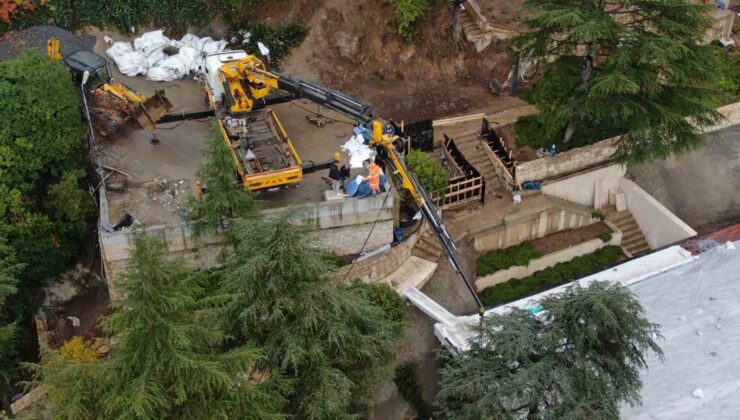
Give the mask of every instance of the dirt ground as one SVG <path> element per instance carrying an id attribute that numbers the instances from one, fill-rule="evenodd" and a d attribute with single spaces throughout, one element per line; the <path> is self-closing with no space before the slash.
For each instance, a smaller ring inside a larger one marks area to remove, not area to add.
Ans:
<path id="1" fill-rule="evenodd" d="M 551 234 L 531 241 L 535 248 L 541 255 L 545 255 L 594 239 L 598 238 L 601 234 L 610 232 L 610 229 L 602 222 L 576 229 L 570 229 Z"/>
<path id="2" fill-rule="evenodd" d="M 522 25 L 518 21 L 521 16 L 521 9 L 523 0 L 510 0 L 506 1 L 496 0 L 478 0 L 478 2 L 484 15 L 490 19 L 495 25 L 505 27 L 511 29 L 521 29 Z"/>
<path id="3" fill-rule="evenodd" d="M 438 11 L 429 12 L 412 44 L 405 44 L 397 33 L 390 5 L 383 0 L 277 0 L 254 13 L 265 22 L 305 21 L 310 30 L 305 42 L 293 51 L 283 65 L 283 71 L 294 76 L 313 80 L 370 102 L 378 114 L 386 118 L 413 122 L 419 120 L 487 111 L 493 112 L 521 104 L 522 100 L 505 96 L 493 96 L 488 89 L 488 83 L 493 77 L 502 82 L 506 79 L 512 63 L 512 53 L 502 44 L 492 44 L 480 55 L 468 44 L 459 52 L 451 38 L 452 13 L 443 1 Z"/>

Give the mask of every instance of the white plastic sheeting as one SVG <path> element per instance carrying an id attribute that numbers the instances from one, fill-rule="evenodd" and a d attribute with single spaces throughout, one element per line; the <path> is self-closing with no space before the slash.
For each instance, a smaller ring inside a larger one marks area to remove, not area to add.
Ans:
<path id="1" fill-rule="evenodd" d="M 373 153 L 372 149 L 364 143 L 364 137 L 360 134 L 356 134 L 349 139 L 341 148 L 350 155 L 350 168 L 363 168 L 363 162 L 371 158 Z"/>
<path id="2" fill-rule="evenodd" d="M 227 41 L 221 40 L 216 41 L 209 37 L 201 38 L 191 34 L 186 34 L 181 40 L 172 40 L 164 36 L 163 30 L 155 30 L 143 34 L 132 42 L 115 42 L 105 53 L 114 60 L 120 72 L 128 76 L 146 75 L 149 80 L 160 81 L 169 81 L 183 78 L 189 75 L 203 73 L 205 55 L 225 51 Z M 180 49 L 176 55 L 167 55 L 164 50 L 169 46 Z"/>

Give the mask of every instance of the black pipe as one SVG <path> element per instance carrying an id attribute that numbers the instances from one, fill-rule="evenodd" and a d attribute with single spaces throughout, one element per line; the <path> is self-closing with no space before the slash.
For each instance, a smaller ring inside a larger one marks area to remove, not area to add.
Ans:
<path id="1" fill-rule="evenodd" d="M 181 121 L 185 120 L 200 119 L 208 117 L 212 117 L 215 115 L 215 111 L 211 109 L 205 110 L 190 112 L 173 113 L 167 114 L 160 118 L 157 122 L 157 124 L 161 124 Z"/>

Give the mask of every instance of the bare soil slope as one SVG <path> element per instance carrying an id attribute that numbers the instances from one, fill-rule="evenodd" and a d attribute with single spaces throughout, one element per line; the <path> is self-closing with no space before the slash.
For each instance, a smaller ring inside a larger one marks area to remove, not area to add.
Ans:
<path id="1" fill-rule="evenodd" d="M 506 96 L 493 96 L 487 86 L 491 79 L 505 80 L 511 67 L 513 53 L 503 44 L 493 44 L 479 54 L 467 43 L 459 51 L 452 38 L 452 14 L 445 2 L 437 9 L 429 11 L 412 43 L 404 43 L 397 31 L 391 6 L 382 0 L 276 0 L 253 11 L 256 19 L 264 23 L 303 22 L 311 29 L 305 41 L 282 65 L 285 73 L 315 81 L 363 99 L 371 103 L 382 117 L 409 121 L 486 111 L 493 112 L 521 104 L 520 100 Z"/>

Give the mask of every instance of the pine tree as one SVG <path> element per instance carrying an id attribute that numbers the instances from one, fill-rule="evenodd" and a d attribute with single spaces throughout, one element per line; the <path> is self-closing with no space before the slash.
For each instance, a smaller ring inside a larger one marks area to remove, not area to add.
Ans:
<path id="1" fill-rule="evenodd" d="M 476 330 L 481 339 L 472 343 L 470 350 L 451 358 L 441 372 L 441 390 L 437 398 L 437 404 L 448 418 L 566 418 L 570 419 L 619 418 L 619 403 L 639 404 L 641 384 L 639 370 L 647 367 L 646 356 L 650 350 L 662 358 L 662 353 L 655 340 L 659 335 L 659 326 L 648 321 L 640 304 L 632 293 L 623 286 L 596 282 L 585 288 L 576 285 L 557 295 L 545 299 L 542 303 L 544 317 L 540 320 L 529 311 L 517 310 L 509 314 L 488 316 Z"/>
<path id="2" fill-rule="evenodd" d="M 642 162 L 693 149 L 704 142 L 699 129 L 717 123 L 722 117 L 715 109 L 722 101 L 719 84 L 723 70 L 723 63 L 715 47 L 702 44 L 705 33 L 710 26 L 709 6 L 686 0 L 613 0 L 525 0 L 524 8 L 529 17 L 524 20 L 530 30 L 515 41 L 523 57 L 537 61 L 544 71 L 543 85 L 548 85 L 557 92 L 540 92 L 537 105 L 543 112 L 537 119 L 544 132 L 543 145 L 569 143 L 573 137 L 580 143 L 590 143 L 614 136 L 624 134 L 618 144 L 618 158 L 624 161 Z M 564 74 L 569 76 L 566 83 L 549 83 L 548 78 L 563 80 Z"/>
<path id="3" fill-rule="evenodd" d="M 225 228 L 229 219 L 239 217 L 251 217 L 257 212 L 258 206 L 248 190 L 244 187 L 236 175 L 235 162 L 231 151 L 219 129 L 214 125 L 215 136 L 207 142 L 207 149 L 208 161 L 198 170 L 198 176 L 202 180 L 205 191 L 204 197 L 200 200 L 191 200 L 191 208 L 190 219 L 195 221 L 194 231 L 196 235 Z"/>
<path id="4" fill-rule="evenodd" d="M 21 264 L 17 263 L 14 252 L 6 243 L 4 238 L 0 238 L 0 391 L 4 397 L 2 403 L 5 410 L 9 408 L 9 396 L 15 372 L 16 353 L 19 347 L 17 343 L 17 326 L 15 322 L 11 321 L 12 317 L 6 305 L 9 297 L 15 294 L 17 290 L 18 278 L 22 268 Z"/>
<path id="5" fill-rule="evenodd" d="M 214 310 L 221 301 L 218 297 L 206 295 L 204 287 L 208 282 L 204 273 L 190 273 L 181 262 L 165 262 L 163 241 L 138 233 L 135 237 L 135 249 L 130 266 L 116 283 L 125 297 L 114 304 L 115 312 L 102 320 L 103 329 L 114 338 L 111 360 L 86 363 L 77 363 L 63 360 L 55 351 L 47 350 L 40 366 L 36 366 L 40 384 L 49 387 L 58 417 L 71 419 L 108 418 L 209 419 L 218 418 L 259 419 L 277 417 L 283 401 L 284 386 L 275 374 L 258 386 L 250 377 L 261 353 L 252 347 L 244 346 L 227 351 L 220 351 L 225 338 L 219 329 L 214 327 Z M 60 400 L 53 395 L 65 398 Z"/>
<path id="6" fill-rule="evenodd" d="M 224 271 L 223 283 L 224 291 L 236 297 L 226 308 L 225 317 L 236 337 L 253 340 L 267 352 L 268 366 L 280 371 L 293 380 L 294 388 L 287 410 L 300 418 L 313 419 L 344 418 L 363 409 L 368 400 L 371 388 L 383 374 L 389 374 L 393 362 L 395 345 L 401 334 L 400 320 L 392 318 L 392 310 L 387 313 L 372 301 L 366 288 L 334 284 L 322 257 L 323 252 L 313 246 L 310 234 L 305 228 L 291 223 L 291 214 L 285 214 L 270 220 L 235 220 L 228 230 L 236 247 L 232 260 Z"/>

